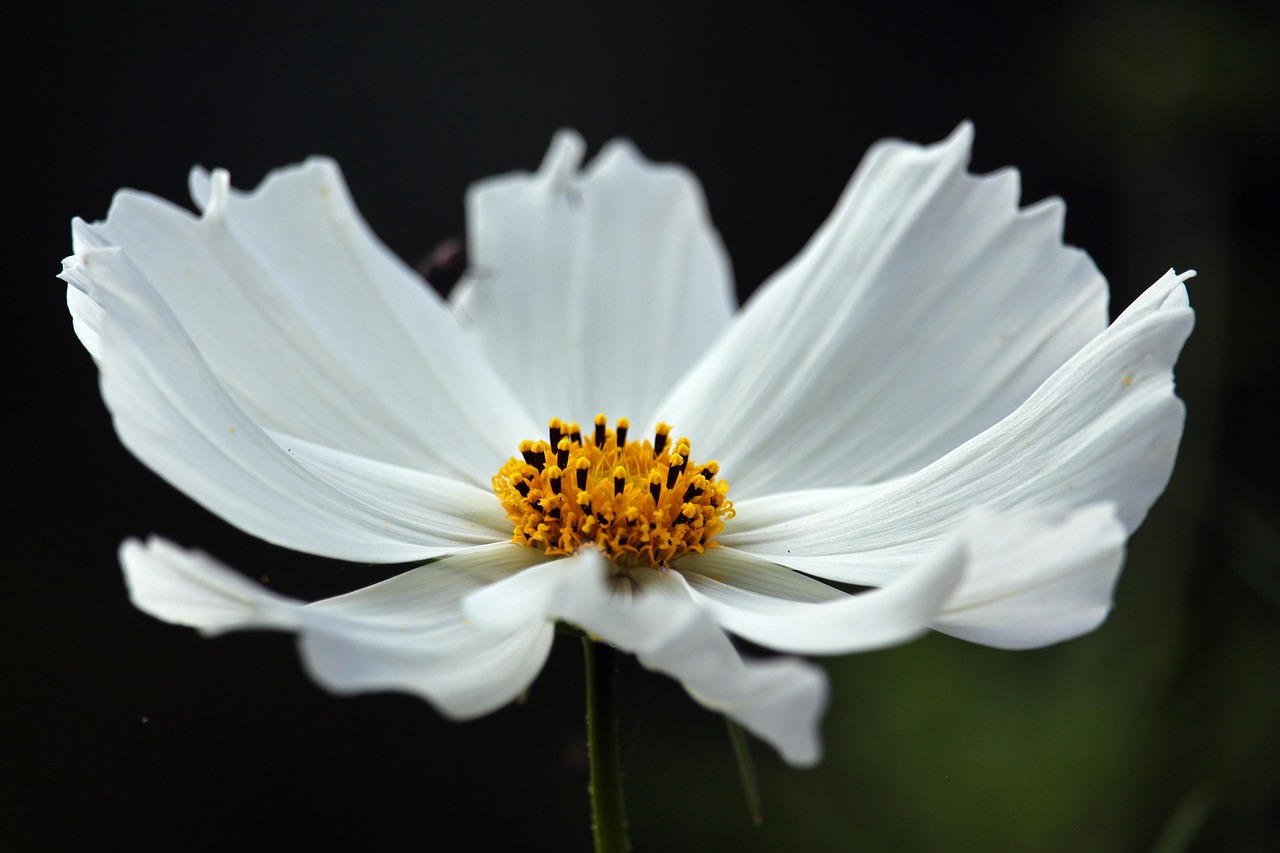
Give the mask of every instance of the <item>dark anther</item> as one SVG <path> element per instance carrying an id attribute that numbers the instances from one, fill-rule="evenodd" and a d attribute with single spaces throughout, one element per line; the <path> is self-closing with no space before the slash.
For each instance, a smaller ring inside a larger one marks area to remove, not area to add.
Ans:
<path id="1" fill-rule="evenodd" d="M 651 482 L 650 487 L 650 492 L 655 504 L 658 502 L 661 492 L 661 484 L 658 482 Z"/>
<path id="2" fill-rule="evenodd" d="M 561 518 L 561 511 L 559 507 L 555 507 L 547 513 L 547 517 L 553 519 L 557 519 L 557 520 Z"/>
<path id="3" fill-rule="evenodd" d="M 662 453 L 668 437 L 666 434 L 660 432 L 655 435 L 654 450 L 655 456 Z"/>
<path id="4" fill-rule="evenodd" d="M 522 497 L 527 497 L 530 491 L 529 484 L 523 481 L 519 481 L 513 486 Z"/>
<path id="5" fill-rule="evenodd" d="M 706 467 L 701 470 L 701 476 L 710 481 L 713 477 L 710 467 Z"/>
<path id="6" fill-rule="evenodd" d="M 595 429 L 594 440 L 596 446 L 602 448 L 604 445 L 606 437 L 606 429 L 604 423 L 595 423 Z"/>
<path id="7" fill-rule="evenodd" d="M 566 469 L 568 465 L 569 451 L 568 446 L 560 448 L 557 452 L 557 460 L 556 464 L 562 469 Z"/>
<path id="8" fill-rule="evenodd" d="M 576 477 L 577 489 L 585 491 L 588 477 L 588 468 L 578 468 L 576 471 Z"/>
<path id="9" fill-rule="evenodd" d="M 522 451 L 522 455 L 527 464 L 531 465 L 541 470 L 542 460 L 542 454 L 538 453 L 535 450 L 531 449 Z"/>
<path id="10" fill-rule="evenodd" d="M 623 493 L 625 482 L 624 478 L 615 476 L 613 480 L 615 495 L 620 495 Z"/>
<path id="11" fill-rule="evenodd" d="M 703 493 L 701 489 L 694 485 L 690 485 L 687 489 L 682 499 L 682 503 L 688 503 Z"/>
<path id="12" fill-rule="evenodd" d="M 620 450 L 625 445 L 628 429 L 628 427 L 620 424 L 617 429 L 617 445 Z"/>
<path id="13" fill-rule="evenodd" d="M 550 482 L 553 493 L 557 495 L 561 494 L 562 488 L 562 476 L 558 476 L 550 479 Z"/>
<path id="14" fill-rule="evenodd" d="M 550 447 L 557 448 L 562 434 L 560 422 L 556 421 L 549 426 Z"/>
<path id="15" fill-rule="evenodd" d="M 582 436 L 580 430 L 575 429 L 570 435 L 570 439 L 573 444 L 578 445 L 582 445 Z"/>
<path id="16" fill-rule="evenodd" d="M 669 466 L 666 487 L 668 489 L 672 489 L 681 472 L 680 468 L 676 466 Z"/>

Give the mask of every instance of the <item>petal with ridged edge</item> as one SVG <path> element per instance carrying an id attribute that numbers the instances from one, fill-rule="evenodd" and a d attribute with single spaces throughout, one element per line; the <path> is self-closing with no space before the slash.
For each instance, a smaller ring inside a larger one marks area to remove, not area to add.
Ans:
<path id="1" fill-rule="evenodd" d="M 281 596 L 251 581 L 208 556 L 154 538 L 145 544 L 132 539 L 122 544 L 121 559 L 132 600 L 142 611 L 166 621 L 198 628 L 208 635 L 232 630 L 262 628 L 297 632 L 302 659 L 311 675 L 325 688 L 338 694 L 398 690 L 421 696 L 448 717 L 463 719 L 488 713 L 520 696 L 541 669 L 553 639 L 553 627 L 544 621 L 531 621 L 500 632 L 485 631 L 470 623 L 458 603 L 470 592 L 527 568 L 541 559 L 534 551 L 507 543 L 449 557 L 347 595 L 307 604 Z"/>
<path id="2" fill-rule="evenodd" d="M 790 501 L 796 514 L 763 527 L 731 526 L 746 514 L 744 508 L 719 537 L 721 543 L 777 563 L 839 581 L 882 586 L 916 564 L 970 512 L 982 506 L 997 512 L 1057 505 L 1072 509 L 1099 502 L 1113 503 L 1126 533 L 1135 530 L 1168 482 L 1182 432 L 1184 407 L 1173 391 L 1172 366 L 1194 323 L 1182 277 L 1170 271 L 1136 300 L 1118 319 L 1056 372 L 1012 415 L 913 476 L 901 478 L 885 489 L 822 509 L 802 494 L 780 496 L 769 503 L 770 518 L 780 519 Z"/>
<path id="3" fill-rule="evenodd" d="M 192 190 L 205 213 L 201 218 L 147 194 L 121 190 L 104 222 L 72 224 L 75 252 L 110 246 L 121 247 L 143 280 L 161 296 L 228 391 L 255 421 L 270 429 L 360 455 L 465 480 L 482 487 L 513 446 L 534 428 L 519 402 L 470 346 L 440 298 L 376 239 L 355 210 L 335 163 L 320 158 L 272 173 L 254 193 L 230 191 L 226 172 L 192 172 Z M 114 286 L 131 287 L 134 281 L 115 281 Z"/>
<path id="4" fill-rule="evenodd" d="M 966 173 L 973 130 L 966 122 L 945 142 L 925 148 L 898 142 L 878 143 L 866 156 L 832 214 L 801 253 L 761 288 L 702 360 L 659 407 L 659 414 L 719 461 L 741 499 L 780 491 L 872 483 L 915 472 L 1008 415 L 1069 357 L 1106 326 L 1106 284 L 1085 253 L 1061 245 L 1063 206 L 1055 200 L 1018 210 L 1019 178 L 1012 168 L 982 177 Z"/>
<path id="5" fill-rule="evenodd" d="M 516 173 L 480 181 L 467 195 L 470 276 L 457 287 L 451 300 L 460 323 L 536 416 L 588 422 L 598 411 L 640 422 L 654 415 L 654 405 L 727 323 L 734 306 L 730 267 L 719 237 L 712 228 L 698 181 L 683 168 L 647 162 L 627 141 L 610 142 L 583 172 L 578 172 L 585 144 L 574 132 L 558 132 L 537 173 Z"/>
<path id="6" fill-rule="evenodd" d="M 86 320 L 93 323 L 104 397 L 122 442 L 153 470 L 224 519 L 261 538 L 297 550 L 351 560 L 390 563 L 422 559 L 505 539 L 491 494 L 486 501 L 479 487 L 334 451 L 327 453 L 299 445 L 295 454 L 290 438 L 269 434 L 257 424 L 219 382 L 172 312 L 120 249 L 85 249 L 65 273 L 87 296 L 72 309 L 97 308 Z M 402 499 L 415 491 L 419 500 Z"/>

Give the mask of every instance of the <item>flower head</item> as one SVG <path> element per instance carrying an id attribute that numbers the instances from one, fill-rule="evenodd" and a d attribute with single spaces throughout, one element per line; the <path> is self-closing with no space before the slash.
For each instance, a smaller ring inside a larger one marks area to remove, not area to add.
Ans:
<path id="1" fill-rule="evenodd" d="M 253 193 L 232 192 L 225 172 L 191 173 L 199 217 L 150 196 L 122 190 L 104 223 L 73 223 L 74 251 L 63 272 L 76 331 L 101 368 L 103 393 L 122 441 L 147 465 L 227 521 L 278 545 L 346 560 L 422 564 L 386 582 L 309 605 L 274 593 L 207 557 L 158 539 L 125 542 L 120 551 L 133 602 L 152 615 L 211 633 L 256 626 L 295 631 L 311 675 L 335 692 L 398 689 L 420 694 L 452 718 L 481 715 L 518 697 L 542 667 L 558 619 L 636 654 L 645 666 L 677 677 L 697 700 L 738 720 L 798 765 L 816 762 L 827 685 L 820 669 L 799 658 L 754 659 L 738 654 L 730 634 L 788 653 L 832 655 L 898 644 L 931 629 L 1006 649 L 1047 645 L 1094 629 L 1107 615 L 1126 540 L 1167 483 L 1182 430 L 1183 406 L 1173 393 L 1172 366 L 1193 322 L 1181 276 L 1168 272 L 1108 326 L 1106 284 L 1085 253 L 1061 245 L 1062 204 L 1052 200 L 1019 210 L 1017 173 L 967 174 L 972 129 L 965 125 L 935 147 L 883 141 L 869 152 L 829 219 L 805 248 L 735 313 L 728 262 L 695 180 L 681 168 L 649 164 L 627 143 L 610 143 L 584 171 L 582 140 L 558 133 L 540 169 L 477 183 L 467 195 L 470 272 L 445 304 L 373 236 L 355 211 L 335 164 L 321 158 L 274 173 Z M 870 588 L 851 595 L 824 580 Z"/>

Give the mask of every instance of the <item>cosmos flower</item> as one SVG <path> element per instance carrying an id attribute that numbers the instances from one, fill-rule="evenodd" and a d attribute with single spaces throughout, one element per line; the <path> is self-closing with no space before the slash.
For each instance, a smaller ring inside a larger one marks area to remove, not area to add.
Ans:
<path id="1" fill-rule="evenodd" d="M 1182 279 L 1170 270 L 1108 326 L 1106 284 L 1086 253 L 1061 245 L 1063 204 L 1053 199 L 1020 210 L 1018 173 L 968 174 L 969 125 L 931 148 L 888 140 L 870 150 L 828 220 L 802 251 L 736 312 L 729 264 L 695 179 L 682 168 L 648 163 L 627 142 L 610 142 L 584 170 L 582 139 L 560 132 L 538 170 L 479 182 L 467 195 L 470 272 L 445 303 L 373 236 L 354 208 L 335 163 L 320 158 L 273 173 L 251 194 L 231 190 L 226 172 L 193 170 L 190 182 L 199 217 L 147 194 L 121 190 L 104 223 L 73 223 L 74 251 L 63 272 L 76 331 L 101 370 L 102 391 L 123 444 L 168 481 L 234 525 L 277 545 L 350 561 L 418 565 L 388 581 L 309 604 L 279 595 L 206 556 L 158 539 L 125 542 L 120 552 L 132 600 L 148 614 L 212 634 L 249 627 L 295 631 L 310 675 L 333 692 L 408 690 L 455 719 L 489 713 L 523 693 L 541 668 L 561 620 L 680 680 L 695 700 L 736 720 L 799 765 L 817 762 L 827 689 L 822 669 L 797 656 L 744 657 L 730 635 L 785 653 L 827 656 L 899 644 L 931 629 L 1000 648 L 1040 647 L 1091 631 L 1106 617 L 1128 538 L 1166 485 L 1182 431 L 1183 407 L 1173 392 L 1172 365 L 1194 322 Z"/>

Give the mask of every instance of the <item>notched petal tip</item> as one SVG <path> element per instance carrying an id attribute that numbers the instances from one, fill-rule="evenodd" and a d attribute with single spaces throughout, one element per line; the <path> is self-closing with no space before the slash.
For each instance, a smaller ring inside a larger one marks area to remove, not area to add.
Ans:
<path id="1" fill-rule="evenodd" d="M 1025 221 L 1043 228 L 1052 235 L 1055 240 L 1062 241 L 1065 226 L 1066 206 L 1065 202 L 1060 196 L 1049 196 L 1020 208 L 1019 215 Z"/>
<path id="2" fill-rule="evenodd" d="M 193 202 L 205 221 L 221 221 L 225 219 L 230 197 L 232 192 L 228 170 L 224 168 L 215 168 L 212 172 L 198 165 L 192 167 L 188 177 L 188 190 Z"/>
<path id="3" fill-rule="evenodd" d="M 97 283 L 89 275 L 90 271 L 97 267 L 118 263 L 120 258 L 124 256 L 123 250 L 117 246 L 102 244 L 82 246 L 72 255 L 63 260 L 63 272 L 58 277 L 68 280 L 67 275 L 81 276 L 87 289 Z"/>
<path id="4" fill-rule="evenodd" d="M 193 202 L 205 218 L 209 218 L 212 205 L 214 215 L 218 217 L 225 215 L 225 210 L 217 210 L 220 199 L 225 208 L 232 197 L 252 200 L 268 192 L 275 183 L 287 183 L 292 180 L 311 180 L 319 189 L 321 195 L 332 195 L 349 199 L 345 181 L 340 167 L 334 159 L 326 155 L 311 155 L 303 161 L 273 169 L 252 189 L 236 189 L 230 185 L 228 170 L 223 168 L 207 169 L 201 165 L 193 166 L 188 175 L 188 189 Z M 219 190 L 219 181 L 225 181 L 225 189 Z"/>
<path id="5" fill-rule="evenodd" d="M 1161 304 L 1161 308 L 1190 308 L 1189 293 L 1186 287 L 1186 282 L 1197 276 L 1197 270 L 1188 270 L 1179 274 L 1171 267 L 1164 277 L 1174 277 L 1180 285 L 1169 290 Z"/>
<path id="6" fill-rule="evenodd" d="M 586 147 L 585 139 L 575 131 L 570 129 L 561 129 L 556 132 L 539 168 L 537 174 L 552 185 L 560 187 L 572 181 L 581 167 Z"/>
<path id="7" fill-rule="evenodd" d="M 94 225 L 77 216 L 72 219 L 71 225 L 73 249 L 73 253 L 78 254 L 89 248 L 102 248 L 111 244 L 96 231 Z"/>
<path id="8" fill-rule="evenodd" d="M 702 185 L 692 170 L 679 163 L 652 160 L 646 157 L 630 139 L 616 136 L 605 144 L 586 168 L 586 180 L 591 183 L 614 184 L 617 192 L 625 192 L 636 198 L 661 196 L 667 204 L 690 210 L 693 217 L 710 231 L 719 246 L 719 235 L 714 230 Z M 728 263 L 727 253 L 723 262 Z"/>
<path id="9" fill-rule="evenodd" d="M 955 128 L 942 144 L 947 146 L 952 145 L 959 145 L 966 148 L 970 148 L 975 138 L 976 131 L 973 121 L 969 119 L 964 119 L 959 122 Z"/>
<path id="10" fill-rule="evenodd" d="M 188 192 L 197 209 L 202 212 L 206 209 L 211 193 L 211 175 L 208 169 L 200 165 L 194 165 L 188 173 Z"/>
<path id="11" fill-rule="evenodd" d="M 638 173 L 646 177 L 678 175 L 696 182 L 696 178 L 685 168 L 677 164 L 653 161 L 644 156 L 632 140 L 625 137 L 615 137 L 605 143 L 589 165 L 588 173 L 591 178 L 615 172 L 631 172 Z"/>
<path id="12" fill-rule="evenodd" d="M 228 170 L 219 167 L 212 172 L 208 189 L 208 194 L 202 207 L 202 220 L 206 222 L 221 222 L 225 220 L 229 204 L 230 190 L 230 179 Z"/>
<path id="13" fill-rule="evenodd" d="M 1196 275 L 1195 271 L 1188 271 L 1180 274 L 1171 268 L 1124 309 L 1112 324 L 1112 329 L 1120 329 L 1154 314 L 1171 311 L 1182 310 L 1193 316 L 1194 312 L 1190 309 L 1189 296 L 1184 282 Z M 1190 326 L 1182 337 L 1183 341 L 1190 332 Z"/>
<path id="14" fill-rule="evenodd" d="M 651 161 L 643 155 L 633 141 L 627 137 L 614 137 L 605 143 L 596 157 L 593 161 L 593 165 L 617 159 L 634 163 L 652 165 L 654 161 Z"/>
<path id="15" fill-rule="evenodd" d="M 964 169 L 969 165 L 975 136 L 975 128 L 973 122 L 967 119 L 960 122 L 946 138 L 932 144 L 923 144 L 897 138 L 880 139 L 871 146 L 859 167 L 859 171 L 866 169 L 869 164 L 882 157 L 899 157 L 918 158 L 919 162 L 939 161 L 943 163 L 951 163 L 952 167 Z"/>

